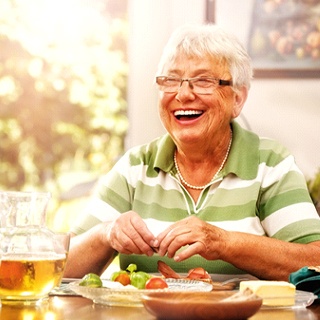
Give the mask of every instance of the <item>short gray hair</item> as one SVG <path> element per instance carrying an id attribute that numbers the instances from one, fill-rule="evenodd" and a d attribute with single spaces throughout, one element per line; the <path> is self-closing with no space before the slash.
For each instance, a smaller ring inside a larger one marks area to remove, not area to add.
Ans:
<path id="1" fill-rule="evenodd" d="M 250 57 L 241 42 L 232 34 L 228 33 L 216 25 L 210 24 L 205 25 L 185 25 L 174 31 L 165 47 L 158 66 L 158 75 L 161 75 L 166 65 L 175 59 L 180 53 L 184 53 L 188 56 L 193 57 L 203 57 L 208 54 L 216 58 L 227 61 L 232 78 L 234 90 L 243 86 L 249 89 L 253 73 Z"/>

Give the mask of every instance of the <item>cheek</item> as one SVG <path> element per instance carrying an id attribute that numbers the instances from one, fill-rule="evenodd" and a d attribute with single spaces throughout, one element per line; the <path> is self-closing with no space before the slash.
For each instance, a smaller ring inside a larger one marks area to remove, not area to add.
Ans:
<path id="1" fill-rule="evenodd" d="M 172 96 L 161 93 L 159 95 L 159 100 L 158 104 L 159 112 L 162 113 L 167 113 L 169 109 L 169 104 L 170 104 L 172 100 Z"/>
<path id="2" fill-rule="evenodd" d="M 217 93 L 217 104 L 219 107 L 220 111 L 226 115 L 231 114 L 233 111 L 233 107 L 235 103 L 234 98 L 234 96 L 226 93 L 227 92 L 221 91 Z"/>
<path id="3" fill-rule="evenodd" d="M 162 120 L 162 122 L 166 121 L 166 120 L 169 116 L 169 102 L 168 98 L 163 95 L 161 96 L 159 96 L 158 108 L 158 112 L 161 120 Z"/>

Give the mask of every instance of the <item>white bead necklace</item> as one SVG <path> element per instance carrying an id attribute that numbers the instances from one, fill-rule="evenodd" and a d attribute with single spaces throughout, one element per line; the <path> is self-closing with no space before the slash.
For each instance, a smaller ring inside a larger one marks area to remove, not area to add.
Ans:
<path id="1" fill-rule="evenodd" d="M 222 169 L 223 167 L 224 166 L 229 154 L 232 142 L 232 130 L 231 132 L 231 136 L 226 154 L 219 168 L 215 174 L 214 175 L 210 182 L 205 185 L 201 186 L 195 186 L 188 183 L 183 177 L 181 173 L 177 162 L 176 155 L 177 152 L 175 150 L 174 157 L 174 162 L 177 173 L 180 181 L 186 186 L 192 189 L 198 190 L 202 190 L 204 189 L 212 183 L 212 181 L 214 181 L 216 177 Z"/>

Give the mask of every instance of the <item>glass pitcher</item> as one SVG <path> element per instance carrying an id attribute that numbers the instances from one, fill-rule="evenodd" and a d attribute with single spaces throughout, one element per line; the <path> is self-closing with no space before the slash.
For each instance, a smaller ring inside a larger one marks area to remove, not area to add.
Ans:
<path id="1" fill-rule="evenodd" d="M 1 245 L 2 259 L 0 267 L 0 297 L 2 304 L 6 303 L 17 304 L 15 303 L 32 304 L 37 303 L 47 298 L 50 291 L 60 283 L 65 267 L 68 249 L 59 234 L 59 237 L 46 227 L 46 210 L 50 197 L 50 193 L 32 192 L 14 192 L 0 191 L 0 231 L 2 235 Z"/>

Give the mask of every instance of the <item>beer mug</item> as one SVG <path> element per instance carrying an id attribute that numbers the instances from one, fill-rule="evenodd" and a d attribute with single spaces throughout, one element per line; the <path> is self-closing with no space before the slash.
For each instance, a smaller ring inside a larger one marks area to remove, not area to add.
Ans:
<path id="1" fill-rule="evenodd" d="M 66 262 L 69 243 L 68 235 L 63 236 L 54 233 L 46 227 L 46 210 L 50 197 L 50 193 L 34 192 L 1 191 L 0 194 L 0 230 L 2 237 L 0 252 L 2 250 L 2 259 L 0 267 L 0 299 L 3 304 L 37 304 L 47 299 L 49 293 L 54 287 L 58 286 L 62 278 Z"/>

